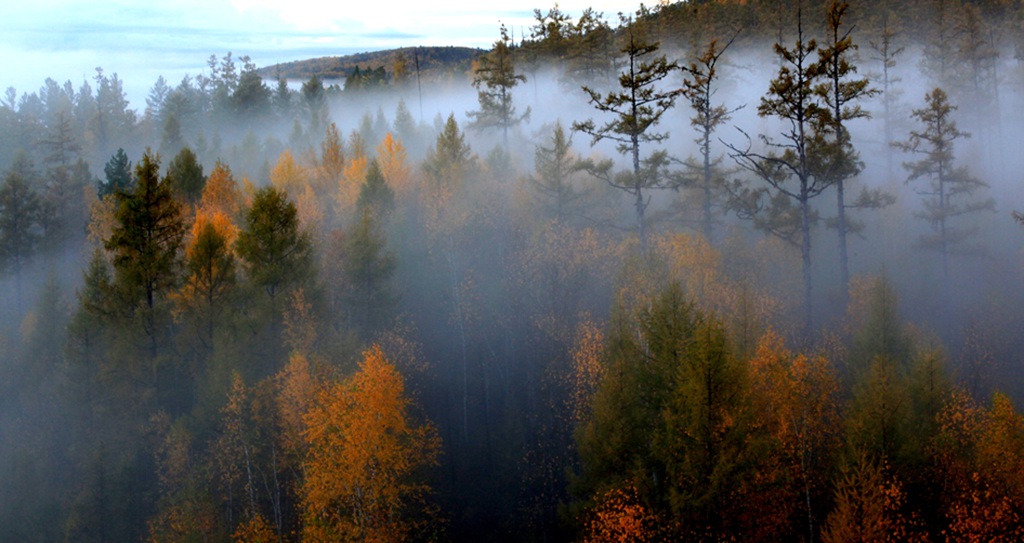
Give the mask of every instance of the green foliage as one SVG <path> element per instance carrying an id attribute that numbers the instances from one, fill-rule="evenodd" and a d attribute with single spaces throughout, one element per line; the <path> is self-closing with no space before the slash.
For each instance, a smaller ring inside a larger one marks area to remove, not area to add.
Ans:
<path id="1" fill-rule="evenodd" d="M 182 201 L 192 204 L 196 203 L 202 195 L 206 180 L 202 167 L 193 151 L 186 146 L 168 163 L 167 174 L 174 192 Z"/>
<path id="2" fill-rule="evenodd" d="M 394 207 L 394 192 L 387 183 L 380 168 L 379 162 L 375 158 L 368 165 L 365 181 L 361 187 L 356 205 L 358 213 L 366 213 L 383 221 L 389 216 Z"/>
<path id="3" fill-rule="evenodd" d="M 309 234 L 300 229 L 296 208 L 284 192 L 271 186 L 258 189 L 253 197 L 252 204 L 245 214 L 244 227 L 239 234 L 235 247 L 249 282 L 273 300 L 282 292 L 301 285 L 312 277 L 312 258 Z"/>
<path id="4" fill-rule="evenodd" d="M 688 101 L 694 113 L 689 122 L 697 131 L 699 136 L 695 141 L 699 146 L 701 161 L 688 160 L 684 163 L 688 170 L 682 180 L 681 185 L 696 191 L 701 201 L 700 207 L 703 215 L 702 228 L 704 235 L 710 242 L 713 238 L 714 214 L 717 208 L 723 208 L 727 196 L 724 180 L 717 168 L 721 159 L 713 159 L 711 148 L 713 134 L 722 124 L 729 120 L 733 111 L 722 105 L 712 105 L 712 98 L 719 84 L 718 64 L 726 51 L 732 44 L 732 40 L 722 45 L 716 39 L 712 39 L 705 50 L 701 52 L 687 66 L 681 67 L 684 73 L 683 90 L 682 94 Z"/>
<path id="5" fill-rule="evenodd" d="M 516 73 L 512 51 L 512 41 L 504 25 L 501 26 L 501 38 L 496 42 L 492 51 L 480 57 L 474 74 L 473 85 L 478 91 L 479 110 L 467 113 L 472 120 L 469 126 L 477 130 L 485 130 L 489 128 L 501 128 L 504 145 L 508 147 L 508 130 L 528 119 L 530 114 L 530 107 L 521 115 L 517 114 L 512 97 L 512 89 L 520 83 L 526 81 L 525 76 Z"/>
<path id="6" fill-rule="evenodd" d="M 0 190 L 0 270 L 12 270 L 19 281 L 22 270 L 35 252 L 41 236 L 40 225 L 41 202 L 38 196 L 25 181 L 20 174 L 12 172 L 6 176 Z"/>
<path id="7" fill-rule="evenodd" d="M 972 175 L 966 167 L 955 165 L 954 146 L 957 140 L 968 138 L 969 134 L 958 129 L 951 115 L 957 108 L 949 103 L 946 93 L 939 87 L 925 94 L 926 107 L 914 110 L 912 114 L 923 126 L 922 130 L 911 131 L 909 139 L 896 145 L 901 150 L 923 156 L 920 160 L 905 163 L 904 167 L 908 172 L 907 183 L 922 179 L 926 181 L 925 187 L 915 189 L 923 200 L 924 209 L 914 214 L 930 224 L 933 233 L 921 237 L 918 243 L 920 247 L 939 252 L 942 257 L 944 270 L 948 277 L 948 259 L 951 254 L 962 253 L 976 253 L 979 249 L 968 242 L 975 232 L 971 228 L 958 227 L 956 223 L 981 211 L 994 211 L 994 199 L 977 199 L 974 194 L 989 186 Z"/>
<path id="8" fill-rule="evenodd" d="M 592 106 L 599 112 L 612 115 L 613 119 L 599 126 L 591 119 L 573 123 L 573 129 L 592 136 L 592 145 L 604 140 L 616 142 L 618 151 L 631 158 L 632 174 L 612 176 L 610 172 L 611 163 L 584 163 L 584 167 L 594 175 L 635 198 L 637 232 L 642 246 L 646 247 L 645 212 L 650 200 L 644 198 L 644 189 L 666 188 L 666 180 L 659 174 L 668 157 L 662 150 L 645 157 L 641 157 L 641 144 L 661 143 L 669 134 L 652 131 L 665 113 L 674 106 L 676 98 L 683 92 L 679 89 L 663 90 L 658 84 L 679 67 L 675 62 L 669 62 L 664 55 L 653 56 L 659 49 L 659 43 L 651 41 L 631 19 L 621 16 L 626 39 L 621 51 L 625 56 L 625 66 L 619 77 L 620 91 L 613 91 L 603 94 L 589 87 L 583 87 Z"/>
<path id="9" fill-rule="evenodd" d="M 749 443 L 746 370 L 731 354 L 722 324 L 697 312 L 676 284 L 665 289 L 639 315 L 617 315 L 606 344 L 607 364 L 602 381 L 592 401 L 592 415 L 576 435 L 583 469 L 573 484 L 578 498 L 593 499 L 610 489 L 635 484 L 642 502 L 653 506 L 659 514 L 679 520 L 666 527 L 672 537 L 719 537 L 729 511 L 737 509 L 728 501 L 743 476 Z"/>
<path id="10" fill-rule="evenodd" d="M 383 216 L 373 213 L 373 208 L 361 208 L 359 216 L 346 236 L 343 254 L 343 273 L 346 287 L 343 299 L 346 305 L 350 320 L 365 339 L 371 337 L 392 319 L 397 298 L 393 291 L 392 282 L 396 267 L 395 256 L 387 250 L 387 240 L 382 230 Z"/>
<path id="11" fill-rule="evenodd" d="M 116 223 L 109 239 L 104 242 L 104 247 L 111 253 L 117 290 L 134 306 L 152 310 L 167 293 L 178 284 L 180 269 L 180 253 L 185 229 L 179 205 L 172 196 L 171 181 L 167 178 L 159 179 L 159 158 L 147 151 L 136 168 L 137 184 L 130 193 L 117 193 Z"/>
<path id="12" fill-rule="evenodd" d="M 472 159 L 470 146 L 465 142 L 465 134 L 461 132 L 453 114 L 450 114 L 435 142 L 435 146 L 430 150 L 423 167 L 436 185 L 451 188 L 458 187 L 463 183 Z"/>
<path id="13" fill-rule="evenodd" d="M 529 177 L 530 184 L 534 190 L 536 203 L 546 216 L 565 222 L 571 217 L 578 217 L 582 212 L 582 200 L 588 194 L 574 186 L 573 180 L 578 169 L 579 160 L 571 148 L 571 138 L 567 138 L 560 122 L 556 122 L 550 141 L 550 147 L 537 144 L 534 156 L 534 166 L 535 174 Z"/>
<path id="14" fill-rule="evenodd" d="M 102 199 L 105 196 L 119 192 L 128 192 L 132 190 L 135 182 L 132 172 L 132 166 L 127 153 L 120 147 L 104 166 L 105 180 L 100 181 L 98 185 L 98 197 Z"/>

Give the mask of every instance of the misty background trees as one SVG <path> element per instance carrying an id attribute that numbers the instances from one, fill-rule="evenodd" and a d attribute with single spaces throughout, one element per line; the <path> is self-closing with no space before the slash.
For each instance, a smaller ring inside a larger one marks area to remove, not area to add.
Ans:
<path id="1" fill-rule="evenodd" d="M 140 110 L 130 107 L 120 76 L 100 70 L 78 84 L 47 79 L 37 92 L 8 91 L 0 102 L 0 524 L 0 539 L 26 541 L 296 541 L 303 540 L 688 541 L 846 541 L 884 535 L 897 540 L 1017 540 L 1024 534 L 1022 470 L 1021 288 L 1021 77 L 1016 6 L 942 1 L 893 6 L 856 3 L 669 3 L 618 16 L 538 8 L 532 29 L 499 28 L 491 51 L 418 48 L 260 69 L 246 56 L 211 56 L 203 73 L 173 82 L 158 78 Z"/>

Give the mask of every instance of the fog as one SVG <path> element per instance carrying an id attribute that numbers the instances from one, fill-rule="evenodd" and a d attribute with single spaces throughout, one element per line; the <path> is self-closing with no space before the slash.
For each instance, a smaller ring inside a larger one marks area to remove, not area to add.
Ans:
<path id="1" fill-rule="evenodd" d="M 864 189 L 892 195 L 890 206 L 846 211 L 860 228 L 848 235 L 850 285 L 840 275 L 834 186 L 811 199 L 811 326 L 805 323 L 800 243 L 766 233 L 767 198 L 755 218 L 742 214 L 741 191 L 770 188 L 735 157 L 744 149 L 769 156 L 792 126 L 758 110 L 780 70 L 771 27 L 730 23 L 715 36 L 728 45 L 717 68 L 711 104 L 731 112 L 710 139 L 717 182 L 713 236 L 702 233 L 698 190 L 683 162 L 701 158 L 693 111 L 682 94 L 649 131 L 667 137 L 639 144 L 641 159 L 663 150 L 672 160 L 644 190 L 646 239 L 637 239 L 634 195 L 604 182 L 580 161 L 611 159 L 622 180 L 632 173 L 632 158 L 609 139 L 594 142 L 573 124 L 615 120 L 595 108 L 580 83 L 603 95 L 616 89 L 622 55 L 602 79 L 581 82 L 568 71 L 570 55 L 529 58 L 544 40 L 511 44 L 521 81 L 507 89 L 521 122 L 510 124 L 507 145 L 500 126 L 475 126 L 482 104 L 472 71 L 450 70 L 419 81 L 411 74 L 360 90 L 340 79 L 314 89 L 292 80 L 285 95 L 237 57 L 217 53 L 218 68 L 165 75 L 166 93 L 147 88 L 150 106 L 126 82 L 155 77 L 151 67 L 85 73 L 90 87 L 49 80 L 0 104 L 0 164 L 5 190 L 18 177 L 40 198 L 24 247 L 13 249 L 12 204 L 0 196 L 0 300 L 0 539 L 25 541 L 246 540 L 263 520 L 270 540 L 300 541 L 366 504 L 317 505 L 318 428 L 356 424 L 341 417 L 319 424 L 334 395 L 355 394 L 377 344 L 404 381 L 386 388 L 407 394 L 403 439 L 418 444 L 389 521 L 394 540 L 572 541 L 595 537 L 604 497 L 619 474 L 599 462 L 602 421 L 612 427 L 659 426 L 614 404 L 632 389 L 657 388 L 658 380 L 618 383 L 617 357 L 635 356 L 637 367 L 656 367 L 655 326 L 665 291 L 678 284 L 698 323 L 718 323 L 729 358 L 750 371 L 729 382 L 744 387 L 742 410 L 766 402 L 756 363 L 775 332 L 791 352 L 827 360 L 835 382 L 833 428 L 816 467 L 823 479 L 798 490 L 787 527 L 765 539 L 805 536 L 804 518 L 813 518 L 811 538 L 820 537 L 843 496 L 832 494 L 863 445 L 856 420 L 874 368 L 891 353 L 862 354 L 868 343 L 905 342 L 898 393 L 912 400 L 918 361 L 933 355 L 950 383 L 946 410 L 961 391 L 981 414 L 1000 392 L 1018 406 L 1024 398 L 1020 356 L 1024 349 L 1024 227 L 1012 214 L 1023 210 L 1024 71 L 1010 35 L 1002 34 L 980 85 L 952 75 L 936 82 L 925 26 L 895 34 L 901 51 L 889 69 L 891 90 L 858 101 L 868 115 L 845 124 L 861 170 L 845 181 L 848 203 Z M 909 165 L 923 156 L 896 148 L 926 127 L 915 112 L 939 86 L 945 86 L 957 128 L 971 136 L 953 141 L 954 164 L 986 184 L 969 196 L 995 205 L 948 218 L 964 237 L 952 239 L 948 262 L 920 242 L 937 232 L 927 213 L 928 176 L 910 180 Z M 629 482 L 635 501 L 653 513 L 718 520 L 686 534 L 695 541 L 723 534 L 754 539 L 725 503 L 748 501 L 769 464 L 745 449 L 750 468 L 736 468 L 720 486 L 673 473 L 677 453 L 666 453 Z M 133 284 L 132 257 L 118 237 L 151 158 L 181 221 L 165 277 Z M 933 535 L 955 525 L 950 504 L 926 499 L 946 456 L 920 460 L 905 451 L 931 446 L 911 443 L 873 456 L 893 481 L 906 483 L 904 507 Z M 284 256 L 268 265 L 274 244 L 247 251 L 244 237 L 259 231 L 256 201 L 284 194 L 281 223 L 297 225 Z M 879 22 L 853 11 L 851 64 L 880 90 Z M 662 40 L 657 54 L 687 66 L 709 38 L 670 24 L 668 6 L 648 31 Z M 213 225 L 230 273 L 217 288 L 200 280 L 201 220 Z M 572 167 L 560 173 L 558 198 L 543 188 L 542 154 L 554 145 L 556 126 L 565 130 Z M 189 189 L 180 170 L 168 170 L 188 148 L 202 167 L 201 187 Z M 126 152 L 135 178 L 129 186 L 108 190 L 117 149 Z M 610 439 L 607 450 L 681 447 L 669 433 L 640 444 Z M 727 489 L 695 506 L 668 484 Z M 235 181 L 219 195 L 208 189 L 220 164 Z M 683 87 L 686 71 L 675 70 L 656 87 L 667 93 Z M 376 157 L 388 196 L 373 192 L 369 165 Z M 749 414 L 736 418 L 751 437 L 770 434 Z M 907 406 L 900 436 L 914 436 L 915 415 Z M 816 21 L 805 30 L 823 48 L 823 26 Z M 644 413 L 676 413 L 679 402 L 647 408 Z M 681 537 L 675 525 L 655 532 L 661 541 Z M 363 537 L 377 525 L 353 513 Z M 790 48 L 797 38 L 788 24 L 781 44 Z M 586 375 L 588 344 L 599 368 Z M 449 117 L 467 149 L 454 145 Z M 925 428 L 940 427 L 938 407 Z M 406 157 L 384 146 L 398 140 Z"/>

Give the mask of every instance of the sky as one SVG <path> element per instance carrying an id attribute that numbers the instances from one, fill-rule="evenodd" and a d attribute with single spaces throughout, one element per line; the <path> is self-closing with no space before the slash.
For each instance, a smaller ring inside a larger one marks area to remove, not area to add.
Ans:
<path id="1" fill-rule="evenodd" d="M 246 54 L 260 67 L 287 61 L 420 45 L 447 45 L 489 48 L 498 37 L 500 24 L 505 23 L 517 36 L 529 31 L 535 7 L 545 12 L 555 3 L 538 4 L 536 0 L 508 0 L 498 3 L 469 0 L 412 1 L 264 0 L 22 0 L 5 7 L 0 22 L 0 90 L 14 87 L 19 94 L 38 91 L 48 76 L 60 83 L 70 80 L 77 90 L 85 79 L 93 80 L 98 66 L 108 75 L 115 73 L 123 80 L 132 108 L 142 111 L 146 94 L 161 74 L 173 87 L 186 75 L 202 74 L 211 53 L 221 57 L 230 51 L 235 58 Z M 616 13 L 636 10 L 640 2 L 565 0 L 558 3 L 561 10 L 576 18 L 586 6 L 604 12 L 609 21 L 616 21 Z"/>

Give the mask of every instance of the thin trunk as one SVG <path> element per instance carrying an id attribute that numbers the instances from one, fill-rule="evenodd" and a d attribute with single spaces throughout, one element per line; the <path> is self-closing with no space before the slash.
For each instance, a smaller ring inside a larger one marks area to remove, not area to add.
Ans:
<path id="1" fill-rule="evenodd" d="M 839 249 L 841 288 L 841 292 L 845 306 L 845 302 L 848 292 L 850 279 L 848 249 L 847 248 L 847 236 L 848 228 L 845 211 L 846 207 L 844 199 L 844 183 L 842 179 L 836 181 L 837 191 L 837 202 L 838 206 L 837 227 Z"/>
<path id="2" fill-rule="evenodd" d="M 811 231 L 809 202 L 806 196 L 800 199 L 801 217 L 801 235 L 802 277 L 804 285 L 804 329 L 805 333 L 809 334 L 813 323 L 812 304 L 811 242 Z"/>
<path id="3" fill-rule="evenodd" d="M 713 226 L 712 203 L 712 172 L 710 156 L 710 144 L 711 128 L 708 126 L 704 126 L 704 141 L 702 147 L 703 160 L 704 192 L 703 210 L 704 212 L 704 233 L 706 240 L 710 243 L 712 242 Z M 709 108 L 710 104 L 705 106 Z"/>

